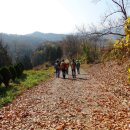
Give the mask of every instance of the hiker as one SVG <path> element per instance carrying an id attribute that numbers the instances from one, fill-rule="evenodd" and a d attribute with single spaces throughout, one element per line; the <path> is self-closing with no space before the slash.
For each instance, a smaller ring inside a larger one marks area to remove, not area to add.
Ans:
<path id="1" fill-rule="evenodd" d="M 60 74 L 60 63 L 58 59 L 54 65 L 56 72 L 56 78 L 59 78 Z"/>
<path id="2" fill-rule="evenodd" d="M 63 78 L 65 79 L 66 73 L 66 63 L 64 61 L 64 59 L 63 59 L 60 65 L 60 66 L 62 73 Z"/>
<path id="3" fill-rule="evenodd" d="M 69 70 L 69 60 L 67 58 L 65 61 L 66 69 L 66 73 L 68 76 L 68 70 L 69 72 L 68 68 Z"/>
<path id="4" fill-rule="evenodd" d="M 72 76 L 74 78 L 76 78 L 76 64 L 74 58 L 71 63 Z"/>
<path id="5" fill-rule="evenodd" d="M 77 73 L 80 74 L 80 61 L 78 60 L 76 60 L 76 65 Z"/>
<path id="6" fill-rule="evenodd" d="M 66 63 L 66 73 L 68 76 L 69 68 L 69 63 Z"/>

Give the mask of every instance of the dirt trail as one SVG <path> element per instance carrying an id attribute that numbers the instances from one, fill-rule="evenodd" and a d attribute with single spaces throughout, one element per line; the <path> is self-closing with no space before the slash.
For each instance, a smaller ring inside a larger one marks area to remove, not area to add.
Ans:
<path id="1" fill-rule="evenodd" d="M 129 129 L 129 120 L 128 116 L 127 106 L 121 104 L 120 102 L 112 93 L 105 90 L 104 89 L 103 85 L 91 76 L 82 70 L 80 75 L 78 75 L 76 80 L 73 80 L 70 74 L 68 75 L 67 79 L 58 78 L 54 78 L 35 87 L 29 90 L 21 95 L 10 105 L 5 107 L 0 110 L 0 130 L 115 130 L 125 130 Z M 119 119 L 117 114 L 111 112 L 115 112 L 120 111 L 121 116 L 120 121 L 116 120 L 115 118 Z"/>

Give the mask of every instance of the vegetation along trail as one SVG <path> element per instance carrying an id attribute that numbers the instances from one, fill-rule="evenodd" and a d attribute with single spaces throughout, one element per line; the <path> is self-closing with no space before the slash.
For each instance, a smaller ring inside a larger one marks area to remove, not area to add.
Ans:
<path id="1" fill-rule="evenodd" d="M 29 90 L 22 94 L 11 104 L 2 108 L 0 111 L 0 130 L 73 130 L 114 130 L 112 129 L 121 130 L 125 130 L 129 129 L 129 119 L 127 114 L 127 107 L 123 106 L 113 93 L 109 92 L 104 89 L 104 85 L 102 84 L 92 76 L 88 73 L 82 70 L 81 69 L 81 74 L 77 76 L 75 81 L 69 73 L 67 79 L 57 78 L 53 78 Z"/>

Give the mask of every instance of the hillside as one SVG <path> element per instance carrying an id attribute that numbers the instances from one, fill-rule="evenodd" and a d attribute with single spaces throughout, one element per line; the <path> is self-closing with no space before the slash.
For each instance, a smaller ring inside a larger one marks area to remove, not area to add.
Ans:
<path id="1" fill-rule="evenodd" d="M 9 45 L 14 44 L 14 43 L 17 44 L 24 44 L 33 45 L 37 45 L 43 43 L 45 41 L 59 41 L 63 39 L 63 37 L 64 39 L 66 35 L 62 34 L 47 33 L 35 32 L 34 33 L 23 35 L 8 34 L 2 33 L 0 34 L 0 38 L 6 43 Z"/>
<path id="2" fill-rule="evenodd" d="M 43 44 L 49 41 L 49 42 L 53 42 L 56 43 L 64 39 L 66 35 L 62 34 L 45 33 L 38 32 L 34 32 L 34 33 L 23 35 L 8 34 L 0 33 L 0 37 L 5 47 L 7 44 L 8 53 L 11 58 L 12 62 L 15 63 L 16 61 L 16 56 L 20 58 L 19 59 L 25 56 L 26 55 L 30 57 L 36 48 L 42 44 Z"/>
<path id="3" fill-rule="evenodd" d="M 61 34 L 47 33 L 35 32 L 33 33 L 25 35 L 31 37 L 35 38 L 40 39 L 44 41 L 59 41 L 63 40 L 63 37 L 64 39 L 66 35 L 65 34 Z"/>

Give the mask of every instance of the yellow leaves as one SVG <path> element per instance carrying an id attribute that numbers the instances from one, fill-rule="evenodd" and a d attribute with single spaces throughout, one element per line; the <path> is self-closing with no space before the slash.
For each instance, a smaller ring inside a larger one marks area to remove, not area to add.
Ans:
<path id="1" fill-rule="evenodd" d="M 124 31 L 126 36 L 120 39 L 116 40 L 114 44 L 114 48 L 118 50 L 116 51 L 120 51 L 124 53 L 122 53 L 124 57 L 126 53 L 126 57 L 129 53 L 130 55 L 130 17 L 128 17 L 128 18 L 125 22 L 124 27 Z"/>
<path id="2" fill-rule="evenodd" d="M 116 48 L 120 42 L 120 40 L 116 40 L 114 44 L 115 49 Z"/>
<path id="3" fill-rule="evenodd" d="M 129 66 L 128 70 L 129 76 L 128 74 L 128 79 L 130 82 L 130 68 Z"/>
<path id="4" fill-rule="evenodd" d="M 130 35 L 130 17 L 128 17 L 128 18 L 125 22 L 124 26 L 124 30 L 126 35 Z"/>
<path id="5" fill-rule="evenodd" d="M 129 43 L 130 45 L 130 35 L 127 35 L 126 38 L 126 43 Z"/>
<path id="6" fill-rule="evenodd" d="M 124 38 L 117 40 L 116 41 L 114 45 L 115 48 L 118 49 L 122 49 L 126 46 L 128 46 L 124 43 L 126 43 L 126 39 Z"/>
<path id="7" fill-rule="evenodd" d="M 128 72 L 130 73 L 130 68 L 128 68 Z"/>

